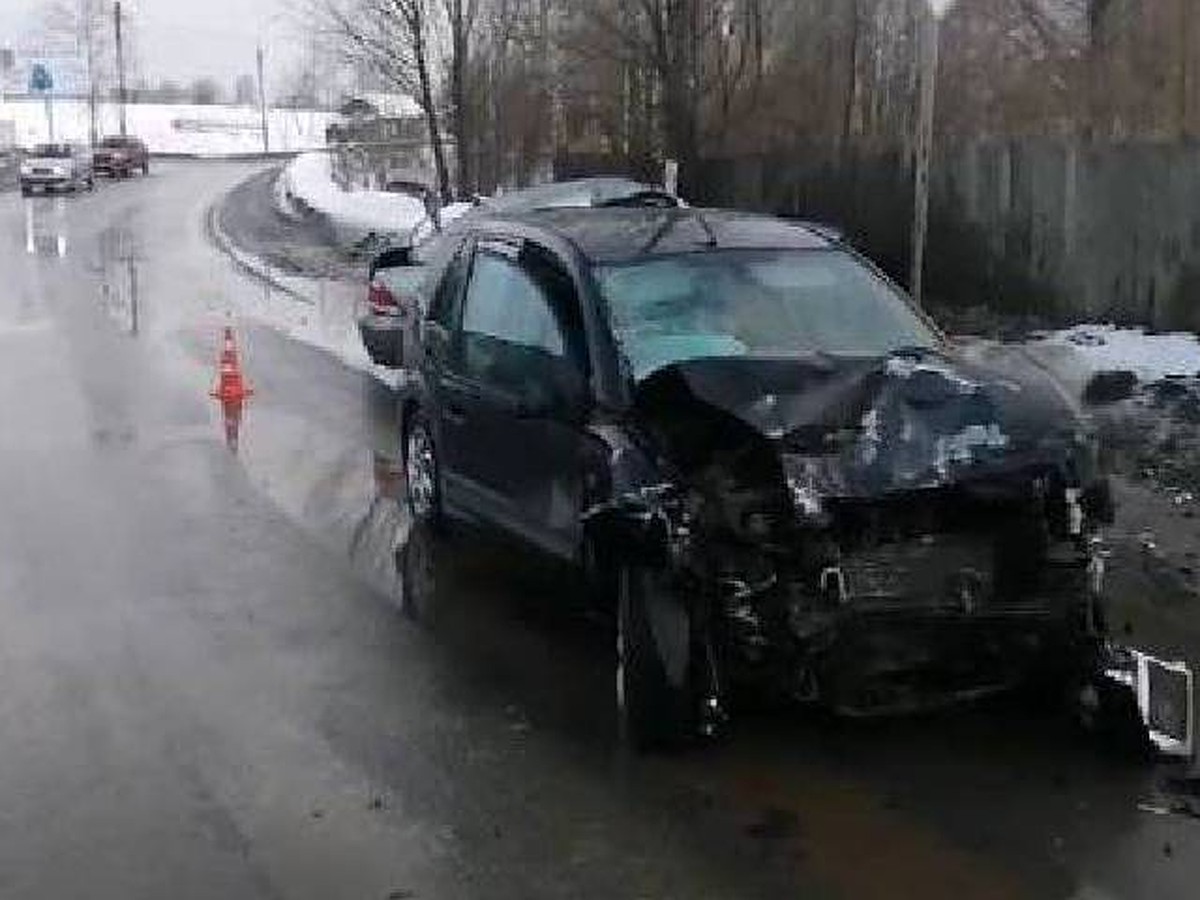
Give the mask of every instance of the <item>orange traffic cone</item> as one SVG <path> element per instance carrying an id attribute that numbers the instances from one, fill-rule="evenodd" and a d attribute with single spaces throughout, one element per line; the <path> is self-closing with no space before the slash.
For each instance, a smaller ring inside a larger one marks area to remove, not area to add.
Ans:
<path id="1" fill-rule="evenodd" d="M 245 382 L 241 371 L 236 343 L 232 327 L 226 326 L 224 330 L 224 341 L 219 363 L 219 381 L 210 394 L 224 403 L 230 403 L 240 401 L 251 395 L 253 391 Z"/>

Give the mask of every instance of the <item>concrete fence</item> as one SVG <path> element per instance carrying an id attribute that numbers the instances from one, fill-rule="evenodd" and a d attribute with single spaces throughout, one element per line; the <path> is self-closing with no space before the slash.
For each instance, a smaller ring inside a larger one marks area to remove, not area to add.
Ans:
<path id="1" fill-rule="evenodd" d="M 942 307 L 986 306 L 1004 312 L 1031 313 L 1050 320 L 1095 318 L 1167 328 L 1200 328 L 1200 146 L 1192 143 L 1099 145 L 1043 140 L 969 143 L 938 147 L 933 182 L 928 280 L 930 295 Z M 789 152 L 703 161 L 688 182 L 688 197 L 695 202 L 744 207 L 825 220 L 844 228 L 856 243 L 901 281 L 906 280 L 912 193 L 910 163 L 900 151 L 838 154 L 825 147 L 808 147 Z"/>

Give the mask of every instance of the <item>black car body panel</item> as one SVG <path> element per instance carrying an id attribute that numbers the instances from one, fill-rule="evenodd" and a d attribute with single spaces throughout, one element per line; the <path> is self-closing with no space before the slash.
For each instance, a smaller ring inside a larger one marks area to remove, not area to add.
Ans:
<path id="1" fill-rule="evenodd" d="M 1091 444 L 1073 402 L 1019 350 L 959 348 L 936 335 L 932 344 L 861 357 L 829 354 L 686 359 L 635 379 L 613 332 L 592 268 L 598 264 L 736 248 L 851 254 L 831 234 L 766 217 L 699 210 L 602 209 L 475 217 L 463 227 L 474 242 L 450 297 L 427 311 L 403 404 L 407 421 L 418 408 L 431 420 L 440 452 L 443 502 L 449 518 L 489 527 L 576 565 L 632 558 L 661 572 L 701 625 L 712 692 L 732 678 L 766 679 L 794 694 L 857 715 L 927 708 L 1001 690 L 1046 673 L 1072 682 L 1094 673 L 1103 645 L 1098 589 L 1102 568 L 1095 536 L 1113 511 Z M 494 242 L 509 247 L 509 261 L 536 270 L 551 259 L 558 281 L 549 306 L 572 305 L 579 366 L 527 355 L 540 383 L 532 394 L 465 371 L 464 309 L 479 259 Z"/>

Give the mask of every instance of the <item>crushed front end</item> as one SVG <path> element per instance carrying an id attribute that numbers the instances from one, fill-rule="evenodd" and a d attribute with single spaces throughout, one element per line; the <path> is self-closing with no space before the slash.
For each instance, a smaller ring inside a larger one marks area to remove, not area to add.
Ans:
<path id="1" fill-rule="evenodd" d="M 742 667 L 741 675 L 787 679 L 797 697 L 819 700 L 851 716 L 905 712 L 953 703 L 1008 689 L 1032 678 L 1072 679 L 1086 671 L 1100 646 L 1102 616 L 1097 604 L 1103 561 L 1075 492 L 1037 471 L 1011 474 L 1000 480 L 929 487 L 877 498 L 826 498 L 817 523 L 810 512 L 795 517 L 777 532 L 778 542 L 730 542 L 708 552 L 725 562 L 720 594 L 733 665 Z"/>
<path id="2" fill-rule="evenodd" d="M 920 357 L 840 365 L 711 360 L 685 364 L 656 375 L 638 397 L 645 444 L 665 478 L 652 489 L 630 490 L 606 512 L 636 525 L 624 538 L 657 558 L 692 604 L 712 668 L 704 679 L 716 704 L 731 681 L 759 681 L 854 716 L 907 712 L 952 704 L 1041 680 L 1072 690 L 1104 666 L 1105 643 L 1100 593 L 1104 565 L 1099 529 L 1112 518 L 1111 501 L 1075 416 L 1057 394 L 1047 411 L 1044 387 L 1028 387 L 1009 375 L 989 377 L 976 366 Z"/>

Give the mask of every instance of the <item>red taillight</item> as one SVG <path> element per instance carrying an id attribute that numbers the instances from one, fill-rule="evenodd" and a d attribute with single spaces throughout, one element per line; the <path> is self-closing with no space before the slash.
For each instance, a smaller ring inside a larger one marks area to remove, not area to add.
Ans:
<path id="1" fill-rule="evenodd" d="M 388 288 L 378 283 L 370 283 L 368 290 L 368 304 L 373 314 L 377 315 L 392 316 L 400 316 L 400 308 L 394 296 Z"/>

